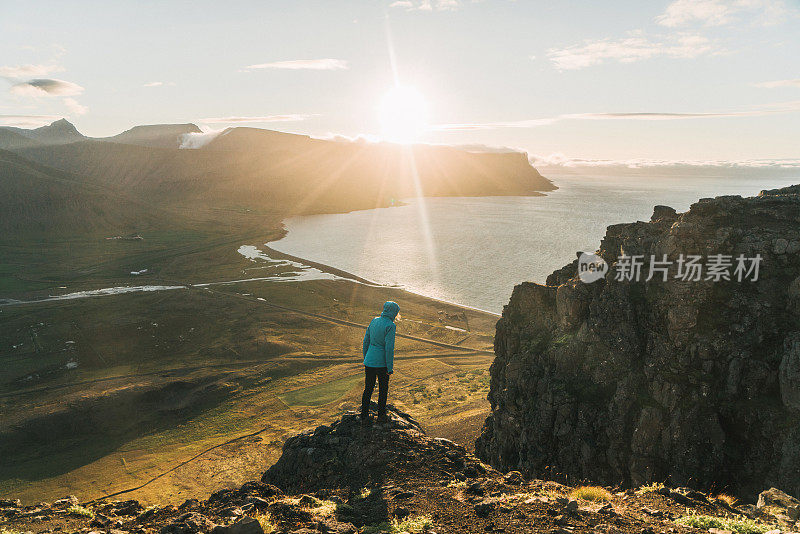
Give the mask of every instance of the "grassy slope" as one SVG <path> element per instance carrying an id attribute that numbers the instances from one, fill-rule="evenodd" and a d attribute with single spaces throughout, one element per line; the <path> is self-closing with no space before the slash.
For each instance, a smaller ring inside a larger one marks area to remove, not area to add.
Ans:
<path id="1" fill-rule="evenodd" d="M 0 381 L 5 385 L 0 396 L 0 412 L 4 413 L 0 444 L 16 460 L 0 469 L 1 493 L 30 499 L 53 498 L 67 491 L 86 498 L 139 483 L 203 450 L 237 436 L 263 430 L 253 438 L 226 446 L 180 469 L 135 495 L 145 500 L 179 500 L 254 477 L 276 458 L 285 435 L 326 420 L 357 403 L 361 378 L 360 329 L 333 325 L 314 319 L 269 308 L 261 302 L 234 298 L 243 292 L 276 303 L 332 315 L 344 307 L 352 320 L 368 321 L 377 303 L 390 296 L 399 301 L 408 320 L 400 320 L 399 331 L 450 342 L 460 341 L 439 320 L 441 309 L 455 317 L 459 310 L 410 294 L 338 281 L 291 284 L 250 283 L 225 287 L 223 293 L 184 289 L 178 293 L 143 294 L 4 308 L 0 338 L 19 348 L 3 347 L 6 363 Z M 489 355 L 469 355 L 402 339 L 398 344 L 397 370 L 392 382 L 392 399 L 427 421 L 445 422 L 460 418 L 462 410 L 485 409 Z M 484 349 L 490 346 L 493 317 L 467 312 L 473 335 L 467 342 Z M 71 360 L 81 363 L 77 370 L 65 370 L 63 364 Z M 463 327 L 467 321 L 452 319 L 444 324 Z"/>
<path id="2" fill-rule="evenodd" d="M 11 236 L 39 234 L 43 235 L 62 234 L 81 235 L 102 228 L 112 232 L 119 228 L 142 228 L 157 215 L 150 208 L 124 194 L 97 185 L 84 183 L 80 177 L 31 162 L 11 152 L 0 150 L 0 230 L 5 241 Z"/>

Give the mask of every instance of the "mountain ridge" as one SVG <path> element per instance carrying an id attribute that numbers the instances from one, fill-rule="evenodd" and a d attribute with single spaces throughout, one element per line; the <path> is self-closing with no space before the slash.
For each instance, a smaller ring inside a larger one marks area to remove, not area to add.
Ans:
<path id="1" fill-rule="evenodd" d="M 409 147 L 387 144 L 344 143 L 256 128 L 231 128 L 200 149 L 180 149 L 175 146 L 179 137 L 200 131 L 194 124 L 148 125 L 133 128 L 112 138 L 98 139 L 83 138 L 77 142 L 53 144 L 17 144 L 14 151 L 27 159 L 77 176 L 89 183 L 122 191 L 127 195 L 167 209 L 177 206 L 189 213 L 218 209 L 234 209 L 278 216 L 339 212 L 390 206 L 401 198 L 417 196 L 539 195 L 556 187 L 539 174 L 522 153 L 472 153 L 445 146 L 420 145 Z"/>
<path id="2" fill-rule="evenodd" d="M 172 148 L 179 148 L 181 144 L 181 137 L 186 134 L 203 132 L 194 123 L 185 123 L 183 124 L 167 124 L 137 125 L 116 135 L 102 138 L 96 138 L 96 140 L 126 144 L 131 144 L 149 147 Z"/>

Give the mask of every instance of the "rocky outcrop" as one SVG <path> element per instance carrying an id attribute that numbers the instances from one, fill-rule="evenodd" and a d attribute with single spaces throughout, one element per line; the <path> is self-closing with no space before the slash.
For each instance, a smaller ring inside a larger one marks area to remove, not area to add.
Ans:
<path id="1" fill-rule="evenodd" d="M 456 476 L 462 478 L 486 474 L 487 468 L 461 446 L 445 439 L 429 437 L 410 415 L 388 404 L 387 411 L 389 422 L 364 426 L 356 412 L 348 412 L 330 425 L 322 425 L 288 439 L 284 445 L 281 457 L 262 477 L 262 482 L 275 485 L 289 492 L 309 492 L 325 489 L 344 488 L 357 491 L 366 486 L 384 483 L 391 477 L 394 482 L 416 479 L 437 479 Z"/>
<path id="2" fill-rule="evenodd" d="M 346 412 L 339 420 L 287 439 L 281 459 L 264 474 L 264 480 L 282 484 L 287 489 L 317 490 L 309 493 L 291 493 L 264 481 L 250 481 L 237 488 L 221 489 L 204 500 L 190 499 L 179 505 L 156 505 L 145 508 L 136 500 L 115 501 L 97 500 L 81 504 L 74 495 L 49 503 L 24 506 L 18 499 L 0 499 L 0 531 L 53 533 L 168 534 L 345 534 L 389 532 L 483 534 L 487 532 L 569 534 L 575 532 L 646 534 L 660 533 L 695 534 L 700 524 L 733 525 L 736 532 L 796 533 L 800 528 L 797 499 L 774 487 L 760 494 L 757 504 L 737 505 L 730 496 L 714 496 L 686 487 L 672 488 L 662 485 L 613 492 L 604 487 L 569 487 L 553 481 L 528 480 L 519 472 L 500 473 L 488 467 L 455 443 L 427 436 L 411 416 L 389 406 L 390 421 L 362 427 L 356 413 Z"/>
<path id="3" fill-rule="evenodd" d="M 793 494 L 800 493 L 800 192 L 800 185 L 747 197 L 729 196 L 701 200 L 681 215 L 667 207 L 657 207 L 651 221 L 610 226 L 597 254 L 611 267 L 605 278 L 587 285 L 577 278 L 577 261 L 550 275 L 545 286 L 526 282 L 516 287 L 497 327 L 489 398 L 493 409 L 476 444 L 477 455 L 500 470 L 517 469 L 531 476 L 557 475 L 572 480 L 586 479 L 609 484 L 639 485 L 653 481 L 729 490 L 753 499 L 763 487 L 777 486 Z M 660 261 L 665 254 L 673 263 L 682 255 L 700 255 L 704 264 L 715 254 L 733 255 L 732 280 L 687 280 L 675 277 L 677 264 L 673 264 L 665 282 L 659 272 L 646 282 L 651 255 Z M 619 255 L 646 257 L 641 280 L 615 280 Z M 761 256 L 759 277 L 737 280 L 734 271 L 739 254 L 747 258 Z"/>

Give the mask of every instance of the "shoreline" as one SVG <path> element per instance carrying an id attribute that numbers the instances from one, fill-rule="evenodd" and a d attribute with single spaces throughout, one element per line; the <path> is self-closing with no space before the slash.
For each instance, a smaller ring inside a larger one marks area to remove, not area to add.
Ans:
<path id="1" fill-rule="evenodd" d="M 354 282 L 382 288 L 398 290 L 430 300 L 464 309 L 488 314 L 499 318 L 503 314 L 483 309 L 430 296 L 410 290 L 401 286 L 388 285 L 369 280 L 354 274 L 335 267 L 279 251 L 269 246 L 269 243 L 273 243 L 281 239 L 273 241 L 268 241 L 262 245 L 265 253 L 277 259 L 284 259 L 302 263 L 309 266 Z M 284 229 L 285 235 L 289 233 Z"/>
<path id="2" fill-rule="evenodd" d="M 277 243 L 289 234 L 285 224 L 286 219 L 296 217 L 310 216 L 323 214 L 309 214 L 307 215 L 292 215 L 281 220 L 280 235 L 275 239 L 266 242 L 261 245 L 269 256 L 278 259 L 284 259 L 301 263 L 328 273 L 360 283 L 380 287 L 395 289 L 419 296 L 434 301 L 464 309 L 488 314 L 500 318 L 502 313 L 492 311 L 423 294 L 401 286 L 394 286 L 372 281 L 336 267 L 307 259 L 280 251 L 270 246 L 271 243 Z M 548 197 L 548 193 L 552 193 L 561 189 L 553 180 L 541 175 L 552 184 L 553 188 L 545 191 L 538 191 L 525 195 L 492 195 L 476 197 L 472 195 L 456 197 L 440 197 L 444 198 L 481 198 L 518 196 L 531 197 Z M 365 209 L 353 210 L 346 212 L 336 212 L 336 214 L 351 213 L 355 211 L 369 211 L 377 209 L 383 209 L 408 205 L 408 199 L 400 199 L 396 204 Z M 439 197 L 423 197 L 427 198 L 441 198 Z"/>

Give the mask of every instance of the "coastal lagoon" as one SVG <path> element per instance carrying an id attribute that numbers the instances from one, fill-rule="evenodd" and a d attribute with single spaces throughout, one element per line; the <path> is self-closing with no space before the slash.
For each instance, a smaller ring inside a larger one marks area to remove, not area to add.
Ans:
<path id="1" fill-rule="evenodd" d="M 735 173 L 705 168 L 681 175 L 627 172 L 620 176 L 609 174 L 545 174 L 558 186 L 558 190 L 541 197 L 499 197 L 406 199 L 406 205 L 347 213 L 296 217 L 286 220 L 287 236 L 269 245 L 278 251 L 335 267 L 381 284 L 395 285 L 426 296 L 498 313 L 507 302 L 515 285 L 523 281 L 543 282 L 550 273 L 575 259 L 577 251 L 593 251 L 597 249 L 608 225 L 650 219 L 654 205 L 667 205 L 683 212 L 700 198 L 727 195 L 753 196 L 760 191 L 800 183 L 800 169 L 792 175 L 756 169 Z"/>

